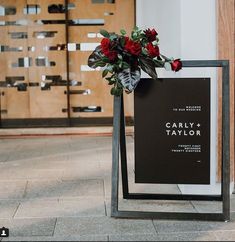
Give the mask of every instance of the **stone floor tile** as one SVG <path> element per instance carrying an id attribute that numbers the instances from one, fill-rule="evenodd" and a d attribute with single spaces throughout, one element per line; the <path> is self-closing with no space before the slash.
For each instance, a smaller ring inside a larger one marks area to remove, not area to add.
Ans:
<path id="1" fill-rule="evenodd" d="M 73 218 L 58 218 L 55 230 L 55 236 L 62 236 L 67 234 L 80 235 L 102 235 L 117 234 L 121 234 L 150 233 L 155 233 L 155 229 L 153 225 L 151 220 L 133 220 L 115 219 L 107 217 L 101 217 L 99 218 L 79 218 L 81 219 Z"/>
<path id="2" fill-rule="evenodd" d="M 81 198 L 73 199 L 61 199 L 59 200 L 59 204 L 62 209 L 62 213 L 66 215 L 66 216 L 75 217 L 97 217 L 106 216 L 106 210 L 104 201 L 104 197 L 79 197 Z"/>
<path id="3" fill-rule="evenodd" d="M 217 239 L 215 235 L 211 232 L 201 232 L 199 233 L 173 233 L 157 235 L 148 235 L 150 234 L 142 235 L 121 235 L 117 236 L 113 235 L 109 236 L 109 241 L 217 241 Z"/>
<path id="4" fill-rule="evenodd" d="M 67 236 L 63 237 L 63 236 L 58 237 L 50 236 L 42 236 L 24 237 L 14 237 L 4 238 L 3 241 L 108 241 L 108 236 L 97 235 L 91 236 L 93 235 L 81 236 L 74 236 L 70 235 L 72 236 Z"/>
<path id="5" fill-rule="evenodd" d="M 70 148 L 72 148 L 72 150 L 85 150 L 90 151 L 95 150 L 95 149 L 100 147 L 102 141 L 100 141 L 106 138 L 107 137 L 101 137 L 103 138 L 97 137 L 88 137 L 82 136 L 84 137 L 73 136 L 75 137 L 71 137 L 71 141 L 69 143 Z"/>
<path id="6" fill-rule="evenodd" d="M 71 161 L 78 162 L 80 165 L 81 163 L 86 164 L 88 162 L 99 163 L 99 160 L 97 158 L 97 153 L 95 148 L 95 150 L 89 149 L 85 149 L 87 150 L 75 150 L 70 152 L 68 156 L 68 160 Z"/>
<path id="7" fill-rule="evenodd" d="M 98 180 L 82 180 L 60 181 L 30 181 L 28 184 L 26 194 L 26 198 L 43 198 L 58 197 L 56 198 L 62 197 L 66 197 L 87 196 L 104 196 L 103 181 L 104 180 L 100 180 L 96 179 Z"/>
<path id="8" fill-rule="evenodd" d="M 71 180 L 86 179 L 90 179 L 103 178 L 103 174 L 98 161 L 94 162 L 95 161 L 68 161 L 67 165 L 65 167 L 61 178 L 63 179 L 61 180 Z"/>
<path id="9" fill-rule="evenodd" d="M 151 193 L 168 194 L 181 194 L 181 193 L 177 185 L 173 185 L 157 184 L 135 184 L 134 181 L 134 176 L 132 177 L 130 177 L 130 186 L 129 184 L 130 190 L 134 193 Z"/>
<path id="10" fill-rule="evenodd" d="M 230 206 L 231 204 L 231 212 L 235 212 L 235 196 L 232 196 Z"/>
<path id="11" fill-rule="evenodd" d="M 231 215 L 231 221 L 235 222 L 235 212 L 232 212 Z"/>
<path id="12" fill-rule="evenodd" d="M 117 235 L 109 235 L 109 241 L 159 241 L 158 238 L 159 237 L 156 233 L 154 234 L 138 234 L 138 233 L 134 235 L 121 235 L 123 234 Z"/>
<path id="13" fill-rule="evenodd" d="M 210 231 L 213 231 L 214 229 L 211 222 L 191 221 L 185 221 L 159 220 L 154 220 L 153 222 L 158 233 L 170 233 L 189 232 Z"/>
<path id="14" fill-rule="evenodd" d="M 10 153 L 10 154 L 7 161 L 9 162 L 14 161 L 24 160 L 37 158 L 41 157 L 42 153 L 41 150 L 36 147 L 33 147 L 33 145 L 27 148 L 19 146 L 19 148 Z"/>
<path id="15" fill-rule="evenodd" d="M 5 169 L 1 171 L 0 181 L 12 180 L 21 180 L 40 179 L 58 179 L 62 176 L 63 172 L 63 169 L 32 169 L 20 167 L 19 168 L 15 167 L 11 169 L 10 170 L 10 166 L 8 169 Z"/>
<path id="16" fill-rule="evenodd" d="M 1 151 L 3 150 L 0 150 L 0 154 L 1 154 L 0 158 L 0 162 L 6 162 L 7 161 L 9 157 L 9 153 L 5 153 L 5 154 Z"/>
<path id="17" fill-rule="evenodd" d="M 196 212 L 192 205 L 188 202 L 184 201 L 166 201 L 146 200 L 126 200 L 120 199 L 119 202 L 119 210 L 138 211 L 162 212 L 192 212 L 192 213 Z M 110 215 L 111 208 L 110 206 L 111 198 L 106 198 L 106 203 L 107 213 L 109 217 Z"/>
<path id="18" fill-rule="evenodd" d="M 63 168 L 63 170 L 66 166 L 68 158 L 65 156 L 61 156 L 57 155 L 59 156 L 52 156 L 42 157 L 27 159 L 12 161 L 7 161 L 3 163 L 0 163 L 1 172 L 2 171 L 7 171 L 17 169 L 23 170 L 34 169 L 59 169 Z"/>
<path id="19" fill-rule="evenodd" d="M 18 201 L 12 200 L 0 200 L 0 219 L 8 219 L 13 218 L 14 215 L 20 203 Z"/>
<path id="20" fill-rule="evenodd" d="M 105 216 L 105 212 L 104 199 L 103 197 L 81 197 L 74 199 L 54 199 L 50 200 L 34 199 L 30 200 L 22 201 L 15 215 L 15 218 L 33 218 L 66 217 L 94 217 Z"/>
<path id="21" fill-rule="evenodd" d="M 56 219 L 49 218 L 46 218 L 42 219 L 0 219 L 0 225 L 9 228 L 10 237 L 14 237 L 16 236 L 20 237 L 41 236 L 52 236 L 54 231 L 56 220 Z"/>
<path id="22" fill-rule="evenodd" d="M 192 203 L 197 211 L 200 213 L 222 213 L 222 202 L 218 202 L 202 201 L 192 201 Z"/>
<path id="23" fill-rule="evenodd" d="M 0 181 L 0 199 L 15 199 L 22 198 L 24 194 L 27 182 L 25 181 L 16 181 L 18 182 L 12 181 Z"/>
<path id="24" fill-rule="evenodd" d="M 217 222 L 211 223 L 212 227 L 213 230 L 220 231 L 227 230 L 231 231 L 235 231 L 235 221 L 231 220 L 230 222 Z"/>
<path id="25" fill-rule="evenodd" d="M 218 231 L 220 232 L 215 232 L 215 236 L 217 237 L 218 241 L 235 241 L 235 231 Z"/>

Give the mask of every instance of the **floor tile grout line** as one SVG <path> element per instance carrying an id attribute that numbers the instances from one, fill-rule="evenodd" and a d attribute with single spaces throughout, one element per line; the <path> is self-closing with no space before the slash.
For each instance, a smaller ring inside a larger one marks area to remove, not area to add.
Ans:
<path id="1" fill-rule="evenodd" d="M 105 216 L 107 216 L 107 211 L 106 202 L 104 198 L 104 206 L 105 212 Z"/>
<path id="2" fill-rule="evenodd" d="M 217 232 L 219 231 L 215 231 L 215 233 L 213 233 L 216 239 L 216 241 L 221 241 L 218 236 L 216 232 Z"/>
<path id="3" fill-rule="evenodd" d="M 29 181 L 27 180 L 23 194 L 22 198 L 26 198 L 27 192 Z"/>
<path id="4" fill-rule="evenodd" d="M 158 234 L 160 233 L 157 231 L 157 228 L 154 223 L 153 219 L 151 219 L 154 229 L 157 235 Z"/>
<path id="5" fill-rule="evenodd" d="M 21 202 L 18 203 L 20 204 L 18 204 L 16 209 L 13 214 L 12 218 L 15 218 L 17 212 L 21 204 Z"/>
<path id="6" fill-rule="evenodd" d="M 198 213 L 199 213 L 199 211 L 193 203 L 194 202 L 190 201 L 189 202 L 192 206 L 194 210 Z"/>
<path id="7" fill-rule="evenodd" d="M 53 228 L 52 238 L 55 234 L 55 231 L 57 223 L 58 218 L 56 218 L 55 221 L 54 230 Z"/>
<path id="8" fill-rule="evenodd" d="M 105 200 L 106 195 L 105 184 L 105 183 L 104 179 L 102 179 L 103 191 L 103 195 Z"/>

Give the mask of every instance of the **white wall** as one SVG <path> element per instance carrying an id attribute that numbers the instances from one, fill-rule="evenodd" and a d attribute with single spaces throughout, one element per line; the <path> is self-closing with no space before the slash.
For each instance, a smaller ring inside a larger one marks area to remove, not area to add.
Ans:
<path id="1" fill-rule="evenodd" d="M 137 26 L 144 28 L 155 28 L 159 32 L 160 40 L 160 46 L 162 50 L 166 55 L 179 56 L 181 53 L 181 29 L 180 20 L 181 16 L 180 11 L 181 11 L 180 0 L 137 0 Z"/>
<path id="2" fill-rule="evenodd" d="M 217 58 L 217 51 L 216 45 L 217 41 L 216 10 L 216 0 L 137 0 L 137 26 L 143 28 L 154 27 L 159 32 L 160 42 L 160 49 L 162 53 L 169 57 L 179 57 L 183 60 L 212 60 Z M 188 77 L 192 76 L 201 77 L 211 77 L 211 161 L 211 186 L 180 186 L 183 193 L 220 193 L 220 187 L 216 185 L 217 143 L 217 81 L 216 70 L 212 68 L 202 68 L 198 69 L 185 69 L 175 75 L 175 73 L 158 70 L 159 75 L 165 77 L 176 77 L 181 76 Z M 143 73 L 143 78 L 147 75 Z"/>
<path id="3" fill-rule="evenodd" d="M 159 32 L 160 42 L 160 51 L 167 56 L 180 57 L 185 60 L 190 59 L 200 59 L 204 60 L 211 59 L 216 59 L 217 55 L 216 48 L 217 39 L 216 41 L 216 0 L 137 0 L 137 26 L 143 28 L 154 27 Z"/>

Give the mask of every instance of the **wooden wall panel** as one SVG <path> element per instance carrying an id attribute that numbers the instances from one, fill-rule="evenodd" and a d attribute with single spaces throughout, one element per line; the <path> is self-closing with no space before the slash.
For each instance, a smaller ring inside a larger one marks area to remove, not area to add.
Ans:
<path id="1" fill-rule="evenodd" d="M 39 88 L 36 87 L 32 88 L 34 87 L 30 88 L 30 114 L 31 118 L 65 118 L 67 117 L 67 113 L 62 112 L 62 108 L 67 108 L 66 102 L 67 98 L 65 94 L 64 95 L 65 88 L 63 87 L 51 87 L 51 91 L 43 91 Z"/>
<path id="2" fill-rule="evenodd" d="M 235 173 L 234 166 L 234 126 L 234 85 L 235 67 L 234 63 L 235 55 L 234 56 L 235 50 L 235 25 L 234 21 L 235 5 L 235 0 L 217 0 L 217 7 L 218 13 L 217 11 L 218 29 L 218 59 L 228 59 L 230 62 L 230 133 L 230 150 L 231 168 L 232 172 L 231 177 L 234 178 L 234 171 Z M 222 121 L 222 115 L 221 117 L 222 109 L 221 102 L 222 98 L 221 73 L 220 71 L 219 76 L 218 92 L 219 102 L 219 132 L 218 147 L 219 167 L 221 167 L 221 150 L 222 144 L 221 139 L 221 135 L 222 127 L 221 129 Z M 220 170 L 218 172 L 219 178 L 221 175 Z"/>
<path id="3" fill-rule="evenodd" d="M 6 94 L 2 102 L 6 108 L 12 109 L 1 117 L 8 119 L 29 118 L 56 118 L 67 117 L 68 113 L 66 113 L 67 103 L 67 57 L 65 9 L 65 0 L 19 0 L 16 2 L 12 0 L 1 0 L 0 6 L 16 6 L 16 14 L 10 15 L 0 16 L 0 21 L 6 21 L 6 26 L 0 26 L 0 35 L 1 33 L 0 45 L 13 48 L 18 47 L 22 47 L 22 51 L 18 52 L 14 51 L 0 52 L 0 74 L 1 90 L 6 89 Z M 106 0 L 96 3 L 91 0 L 69 0 L 69 42 L 78 46 L 83 43 L 100 43 L 102 37 L 97 35 L 102 28 L 106 29 L 111 32 L 118 32 L 123 28 L 130 32 L 134 25 L 135 0 L 117 0 L 112 3 Z M 92 51 L 77 50 L 69 51 L 69 77 L 70 81 L 77 81 L 79 85 L 71 86 L 70 90 L 77 93 L 88 90 L 88 95 L 74 94 L 70 96 L 70 104 L 71 117 L 112 117 L 113 96 L 110 95 L 110 87 L 105 80 L 102 79 L 100 71 L 81 71 L 81 65 L 86 66 L 88 57 Z M 102 112 L 86 112 L 74 111 L 74 108 L 85 107 L 88 106 L 98 106 L 102 108 Z M 133 116 L 133 95 L 125 96 L 127 107 L 127 116 Z M 30 66 L 12 67 L 12 63 L 18 63 L 18 58 L 29 58 L 31 62 Z M 24 76 L 24 80 L 17 81 L 7 88 L 6 77 Z M 55 62 L 55 66 L 44 66 L 43 64 L 37 65 L 35 60 L 45 58 L 50 62 Z M 77 20 L 96 20 L 104 20 L 104 25 L 93 23 L 79 24 Z M 35 14 L 25 14 L 25 10 L 27 6 L 34 8 L 34 5 L 41 9 Z M 49 36 L 38 38 L 35 37 L 35 33 L 42 33 L 55 32 L 54 36 Z M 20 82 L 27 85 L 24 91 L 19 91 L 14 85 Z M 25 33 L 24 38 L 12 38 L 10 33 Z M 52 86 L 44 89 L 43 85 L 47 85 L 52 82 L 51 77 L 47 76 L 59 76 L 58 80 L 54 80 Z M 88 37 L 88 33 L 97 33 L 95 38 Z M 49 13 L 48 8 L 49 5 L 53 5 L 53 13 Z M 53 47 L 53 50 L 48 50 L 49 47 Z"/>
<path id="4" fill-rule="evenodd" d="M 99 38 L 88 38 L 88 33 L 99 33 L 100 29 L 105 29 L 110 32 L 120 33 L 120 29 L 125 29 L 130 33 L 134 26 L 135 22 L 135 0 L 116 0 L 115 4 L 107 3 L 99 3 L 95 4 L 88 0 L 81 1 L 75 0 L 71 0 L 70 3 L 74 3 L 77 10 L 71 10 L 69 14 L 69 20 L 81 18 L 90 19 L 104 19 L 104 25 L 92 26 L 73 26 L 69 27 L 69 43 L 98 43 L 102 40 Z M 71 117 L 112 117 L 113 113 L 112 105 L 113 101 L 113 98 L 110 94 L 110 86 L 108 86 L 106 81 L 102 79 L 101 72 L 90 70 L 92 71 L 81 71 L 81 65 L 86 66 L 88 57 L 92 51 L 81 51 L 79 50 L 74 52 L 70 52 L 70 76 L 82 82 L 82 87 L 72 88 L 76 90 L 91 89 L 91 95 L 73 95 L 70 97 L 71 107 L 82 106 L 101 106 L 103 112 L 91 113 L 75 113 L 71 108 Z M 126 109 L 126 116 L 133 116 L 133 95 L 125 95 Z M 105 13 L 112 13 L 112 15 L 108 15 Z"/>
<path id="5" fill-rule="evenodd" d="M 17 88 L 8 88 L 5 93 L 7 113 L 7 118 L 12 119 L 28 118 L 29 116 L 29 104 L 30 106 L 29 99 L 29 95 L 28 91 L 26 91 L 18 92 Z"/>

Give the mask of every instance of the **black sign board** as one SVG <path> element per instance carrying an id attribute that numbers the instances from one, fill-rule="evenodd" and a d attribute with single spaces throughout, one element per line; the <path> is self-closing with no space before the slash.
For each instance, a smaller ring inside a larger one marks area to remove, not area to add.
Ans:
<path id="1" fill-rule="evenodd" d="M 210 78 L 166 78 L 159 81 L 155 81 L 151 79 L 142 79 L 135 91 L 135 179 L 136 183 L 183 184 L 210 184 Z"/>

